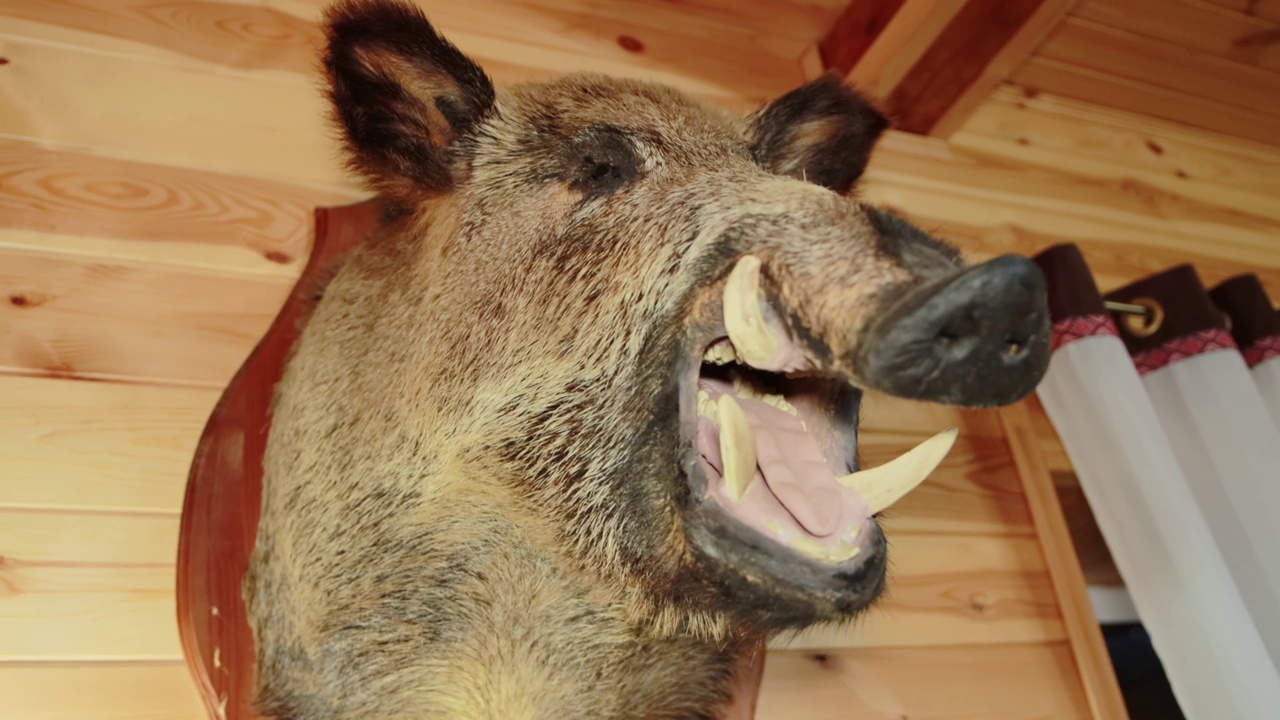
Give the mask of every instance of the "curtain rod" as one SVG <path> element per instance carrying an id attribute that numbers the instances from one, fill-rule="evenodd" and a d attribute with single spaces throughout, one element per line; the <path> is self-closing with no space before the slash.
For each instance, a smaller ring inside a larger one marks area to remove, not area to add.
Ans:
<path id="1" fill-rule="evenodd" d="M 1114 312 L 1136 315 L 1148 316 L 1152 313 L 1152 309 L 1143 305 L 1119 302 L 1111 301 L 1105 301 L 1104 305 L 1107 310 Z"/>

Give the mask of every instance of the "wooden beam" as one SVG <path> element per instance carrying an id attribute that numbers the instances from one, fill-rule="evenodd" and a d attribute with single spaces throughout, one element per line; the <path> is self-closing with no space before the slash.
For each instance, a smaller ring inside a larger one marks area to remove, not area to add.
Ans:
<path id="1" fill-rule="evenodd" d="M 1032 423 L 1030 411 L 1024 402 L 1000 410 L 1000 417 L 1006 433 L 1010 451 L 1021 476 L 1028 505 L 1037 530 L 1046 565 L 1056 593 L 1074 658 L 1093 717 L 1098 720 L 1125 720 L 1128 715 L 1104 641 L 1089 600 L 1082 571 L 1073 547 L 1071 537 Z"/>
<path id="2" fill-rule="evenodd" d="M 959 128 L 982 101 L 1028 57 L 1076 0 L 853 0 L 818 46 L 825 67 L 846 77 L 850 83 L 879 100 L 893 118 L 895 127 L 911 132 L 946 137 Z"/>

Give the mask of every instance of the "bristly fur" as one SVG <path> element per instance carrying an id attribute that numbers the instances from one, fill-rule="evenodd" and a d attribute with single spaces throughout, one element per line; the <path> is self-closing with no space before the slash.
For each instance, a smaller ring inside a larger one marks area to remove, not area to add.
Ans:
<path id="1" fill-rule="evenodd" d="M 262 520 L 244 591 L 258 650 L 259 704 L 268 715 L 296 720 L 376 718 L 713 718 L 727 700 L 735 665 L 769 635 L 817 622 L 848 619 L 883 587 L 883 566 L 872 566 L 839 598 L 750 573 L 707 550 L 707 531 L 681 464 L 693 411 L 682 393 L 680 376 L 700 355 L 690 341 L 714 321 L 714 290 L 736 258 L 749 251 L 768 259 L 771 283 L 796 323 L 842 373 L 884 291 L 953 269 L 942 252 L 909 251 L 876 235 L 894 231 L 912 245 L 938 243 L 872 217 L 865 206 L 846 197 L 884 124 L 881 116 L 844 88 L 823 80 L 791 93 L 746 121 L 707 109 L 671 88 L 586 74 L 496 92 L 482 70 L 441 37 L 415 8 L 386 1 L 344 1 L 327 13 L 329 92 L 352 165 L 398 207 L 379 236 L 355 252 L 327 286 L 279 385 L 264 467 Z"/>

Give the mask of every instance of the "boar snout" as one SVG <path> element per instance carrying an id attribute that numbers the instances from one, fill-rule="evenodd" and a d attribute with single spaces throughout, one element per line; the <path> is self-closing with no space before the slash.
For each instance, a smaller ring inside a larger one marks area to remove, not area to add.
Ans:
<path id="1" fill-rule="evenodd" d="M 969 268 L 909 291 L 865 331 L 858 364 L 863 381 L 870 387 L 900 397 L 973 407 L 999 406 L 1012 403 L 1034 390 L 1046 371 L 1050 354 L 1049 329 L 1045 279 L 1033 263 L 1019 256 L 1004 256 Z"/>

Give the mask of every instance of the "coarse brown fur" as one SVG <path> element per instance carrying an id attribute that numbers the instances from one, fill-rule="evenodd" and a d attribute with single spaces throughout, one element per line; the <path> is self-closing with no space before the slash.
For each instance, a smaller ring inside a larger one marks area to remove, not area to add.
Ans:
<path id="1" fill-rule="evenodd" d="M 245 589 L 258 649 L 259 702 L 266 713 L 295 720 L 367 718 L 711 718 L 725 704 L 736 660 L 771 633 L 850 616 L 870 603 L 883 585 L 883 549 L 858 577 L 785 584 L 763 572 L 764 551 L 747 554 L 699 519 L 685 474 L 686 426 L 694 411 L 680 385 L 719 315 L 716 290 L 735 260 L 749 251 L 766 260 L 771 291 L 821 370 L 857 383 L 856 348 L 883 299 L 959 268 L 955 251 L 849 195 L 885 122 L 876 110 L 831 78 L 809 84 L 748 118 L 730 117 L 661 86 L 583 74 L 495 93 L 482 73 L 432 32 L 417 12 L 384 2 L 358 2 L 330 11 L 328 70 L 337 117 L 356 169 L 404 211 L 346 263 L 327 288 L 278 389 L 265 467 L 262 521 Z"/>

